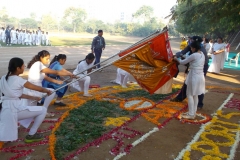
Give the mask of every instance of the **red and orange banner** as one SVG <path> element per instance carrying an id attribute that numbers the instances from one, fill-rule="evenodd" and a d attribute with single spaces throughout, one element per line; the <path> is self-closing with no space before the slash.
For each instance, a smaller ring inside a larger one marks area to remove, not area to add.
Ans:
<path id="1" fill-rule="evenodd" d="M 136 80 L 141 87 L 147 90 L 152 94 L 162 86 L 175 75 L 177 71 L 177 67 L 175 62 L 167 62 L 166 59 L 162 59 L 161 57 L 157 56 L 156 51 L 152 48 L 159 48 L 157 47 L 151 47 L 151 44 L 146 44 L 131 52 L 124 56 L 113 64 L 118 67 L 130 73 Z"/>
<path id="2" fill-rule="evenodd" d="M 152 56 L 155 60 L 156 59 L 162 60 L 167 62 L 171 62 L 173 58 L 173 53 L 172 53 L 168 37 L 168 33 L 167 30 L 157 35 L 152 37 L 141 43 L 122 52 L 119 55 L 120 57 L 129 53 L 144 45 L 149 44 L 153 52 L 152 51 Z"/>

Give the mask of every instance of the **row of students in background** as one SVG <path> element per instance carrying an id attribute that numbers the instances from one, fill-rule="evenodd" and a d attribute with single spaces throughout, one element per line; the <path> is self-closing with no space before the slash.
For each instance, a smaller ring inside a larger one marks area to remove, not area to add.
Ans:
<path id="1" fill-rule="evenodd" d="M 16 29 L 15 31 L 14 26 L 11 30 L 9 26 L 5 31 L 5 29 L 3 26 L 2 29 L 0 31 L 0 42 L 1 40 L 4 44 L 6 42 L 7 45 L 15 44 L 30 45 L 50 45 L 50 41 L 49 36 L 47 31 L 46 34 L 42 31 L 39 32 L 39 30 L 35 32 L 34 29 L 32 32 L 28 30 L 22 30 Z"/>

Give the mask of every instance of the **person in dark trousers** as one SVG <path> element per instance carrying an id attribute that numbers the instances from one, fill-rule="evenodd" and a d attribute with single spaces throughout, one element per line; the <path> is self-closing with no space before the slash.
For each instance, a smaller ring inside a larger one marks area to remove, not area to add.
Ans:
<path id="1" fill-rule="evenodd" d="M 6 43 L 7 45 L 11 45 L 11 30 L 9 26 L 8 26 L 5 32 L 6 38 Z"/>
<path id="2" fill-rule="evenodd" d="M 102 38 L 103 32 L 104 31 L 100 30 L 98 32 L 98 36 L 94 37 L 93 42 L 92 40 L 92 44 L 91 49 L 93 54 L 94 53 L 96 58 L 95 61 L 94 65 L 96 64 L 98 64 L 97 66 L 97 68 L 100 68 L 100 64 L 99 65 L 98 63 L 100 63 L 100 57 L 101 59 L 102 52 L 105 48 L 105 41 L 103 37 Z"/>
<path id="3" fill-rule="evenodd" d="M 173 99 L 171 99 L 171 101 L 176 102 L 181 102 L 187 97 L 186 94 L 187 86 L 184 82 L 184 84 L 181 89 L 180 93 Z M 209 61 L 206 50 L 204 46 L 205 45 L 202 45 L 200 50 L 202 51 L 205 57 L 205 62 L 203 70 L 204 74 L 205 78 L 206 76 L 209 65 L 208 64 Z M 180 52 L 176 53 L 177 58 L 182 57 L 188 53 L 189 51 L 190 53 L 188 54 L 192 54 L 191 52 L 191 48 L 189 44 L 185 49 Z M 204 104 L 203 105 L 204 94 L 202 94 L 198 96 L 199 101 L 198 104 L 198 108 L 201 109 L 202 109 L 202 108 Z M 197 41 L 201 43 L 203 41 L 201 37 L 197 36 L 193 36 L 192 39 L 192 41 Z M 186 74 L 188 71 L 188 67 L 185 72 Z"/>

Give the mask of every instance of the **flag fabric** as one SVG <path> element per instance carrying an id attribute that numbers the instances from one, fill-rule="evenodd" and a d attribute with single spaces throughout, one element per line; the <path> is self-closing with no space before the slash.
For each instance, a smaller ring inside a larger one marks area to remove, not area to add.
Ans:
<path id="1" fill-rule="evenodd" d="M 156 49 L 160 50 L 160 46 L 156 46 L 155 47 L 156 43 L 154 45 L 146 43 L 146 44 L 141 46 L 129 53 L 122 56 L 120 59 L 112 64 L 130 73 L 136 80 L 141 87 L 147 90 L 152 94 L 162 86 L 168 81 L 175 75 L 177 71 L 177 67 L 175 62 L 168 62 L 166 58 L 169 57 L 160 54 L 158 55 L 154 49 Z M 164 58 L 160 57 L 163 56 Z"/>
<path id="2" fill-rule="evenodd" d="M 139 44 L 124 51 L 119 54 L 120 57 L 125 55 L 137 49 L 138 48 L 147 44 L 149 44 L 152 50 L 152 57 L 155 59 L 159 59 L 167 62 L 171 62 L 173 58 L 173 53 L 172 53 L 169 41 L 168 34 L 167 30 L 165 31 L 160 33 L 156 35 L 151 37 L 145 41 Z"/>

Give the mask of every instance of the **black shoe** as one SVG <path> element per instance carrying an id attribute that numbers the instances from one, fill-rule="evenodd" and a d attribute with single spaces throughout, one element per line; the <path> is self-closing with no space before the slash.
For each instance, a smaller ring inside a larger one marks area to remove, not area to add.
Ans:
<path id="1" fill-rule="evenodd" d="M 61 106 L 65 106 L 67 105 L 61 102 L 55 102 L 54 105 Z"/>
<path id="2" fill-rule="evenodd" d="M 42 103 L 37 102 L 37 106 L 42 106 L 44 104 Z"/>
<path id="3" fill-rule="evenodd" d="M 24 141 L 27 143 L 37 142 L 43 140 L 43 135 L 42 135 L 38 133 L 37 133 L 33 135 L 28 135 L 26 136 Z"/>
<path id="4" fill-rule="evenodd" d="M 171 102 L 181 102 L 183 101 L 176 99 L 178 98 L 173 98 L 175 99 L 170 99 Z"/>

